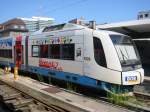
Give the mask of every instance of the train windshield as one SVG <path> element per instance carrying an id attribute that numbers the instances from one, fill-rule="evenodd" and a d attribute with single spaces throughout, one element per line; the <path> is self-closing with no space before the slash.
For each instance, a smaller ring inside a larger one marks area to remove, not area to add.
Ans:
<path id="1" fill-rule="evenodd" d="M 136 47 L 133 41 L 132 41 L 130 37 L 121 35 L 110 35 L 112 41 L 114 45 L 121 63 L 123 71 L 131 70 L 136 69 L 141 67 L 141 64 L 139 55 Z"/>

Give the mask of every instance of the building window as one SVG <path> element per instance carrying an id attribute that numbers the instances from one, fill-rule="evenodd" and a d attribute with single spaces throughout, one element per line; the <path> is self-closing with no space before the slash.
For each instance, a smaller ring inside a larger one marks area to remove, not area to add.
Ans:
<path id="1" fill-rule="evenodd" d="M 60 47 L 62 48 L 61 55 L 62 56 L 61 59 L 68 60 L 74 60 L 74 53 L 75 49 L 74 51 L 75 47 L 74 44 L 64 44 Z"/>
<path id="2" fill-rule="evenodd" d="M 39 46 L 37 45 L 32 45 L 32 57 L 39 57 Z"/>
<path id="3" fill-rule="evenodd" d="M 146 19 L 148 16 L 148 14 L 145 14 Z"/>
<path id="4" fill-rule="evenodd" d="M 93 37 L 94 51 L 94 57 L 96 61 L 100 66 L 107 67 L 106 62 L 105 56 L 102 44 L 100 39 L 96 37 Z"/>
<path id="5" fill-rule="evenodd" d="M 60 59 L 60 44 L 52 44 L 54 45 L 50 45 L 50 56 L 49 57 L 53 59 Z"/>
<path id="6" fill-rule="evenodd" d="M 40 45 L 40 58 L 48 58 L 48 45 Z"/>
<path id="7" fill-rule="evenodd" d="M 19 27 L 16 25 L 14 25 L 14 28 L 17 29 Z"/>
<path id="8" fill-rule="evenodd" d="M 139 18 L 143 18 L 143 15 L 139 15 Z"/>

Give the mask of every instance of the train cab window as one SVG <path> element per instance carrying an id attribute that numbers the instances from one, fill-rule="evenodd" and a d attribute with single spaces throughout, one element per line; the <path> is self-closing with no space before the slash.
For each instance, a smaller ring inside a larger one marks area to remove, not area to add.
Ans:
<path id="1" fill-rule="evenodd" d="M 48 58 L 48 45 L 40 45 L 40 58 Z"/>
<path id="2" fill-rule="evenodd" d="M 54 45 L 50 45 L 50 56 L 49 57 L 53 59 L 60 59 L 60 44 L 52 44 Z"/>
<path id="3" fill-rule="evenodd" d="M 100 39 L 96 37 L 93 37 L 94 51 L 94 56 L 96 61 L 100 66 L 107 67 L 106 62 L 105 56 L 102 44 Z"/>
<path id="4" fill-rule="evenodd" d="M 39 57 L 39 46 L 37 45 L 32 45 L 32 57 Z"/>
<path id="5" fill-rule="evenodd" d="M 74 44 L 64 44 L 60 47 L 62 48 L 61 54 L 62 52 L 61 57 L 62 55 L 61 59 L 68 60 L 74 60 L 74 53 L 75 49 L 74 51 L 75 47 Z"/>

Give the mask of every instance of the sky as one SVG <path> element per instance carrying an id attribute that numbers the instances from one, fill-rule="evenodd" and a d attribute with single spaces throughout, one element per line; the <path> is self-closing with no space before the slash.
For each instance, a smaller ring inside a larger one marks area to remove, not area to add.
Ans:
<path id="1" fill-rule="evenodd" d="M 133 20 L 137 19 L 137 15 L 139 11 L 145 11 L 150 10 L 150 0 L 0 0 L 0 23 L 4 22 L 10 19 L 17 17 L 27 17 L 38 16 L 49 17 L 54 18 L 56 23 L 63 23 L 67 22 L 72 19 L 81 17 L 88 21 L 93 20 L 95 20 L 97 24 L 110 23 L 116 22 Z"/>

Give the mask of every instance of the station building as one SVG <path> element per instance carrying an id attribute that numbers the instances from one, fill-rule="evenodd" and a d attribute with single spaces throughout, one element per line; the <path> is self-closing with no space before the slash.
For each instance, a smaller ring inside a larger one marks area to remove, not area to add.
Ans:
<path id="1" fill-rule="evenodd" d="M 26 27 L 29 31 L 30 32 L 32 33 L 33 32 L 37 31 L 42 28 L 53 24 L 54 22 L 54 18 L 42 17 L 34 17 L 30 18 L 17 18 L 20 19 L 25 23 Z"/>
<path id="2" fill-rule="evenodd" d="M 150 10 L 148 11 L 143 11 L 139 12 L 137 18 L 139 19 L 137 20 L 144 19 L 150 19 Z"/>
<path id="3" fill-rule="evenodd" d="M 41 17 L 24 18 L 21 18 L 17 17 L 19 18 L 14 18 L 7 21 L 1 24 L 0 25 L 0 37 L 15 37 L 19 35 L 26 35 L 34 32 L 37 31 L 42 28 L 50 25 L 54 23 L 54 19 L 53 18 Z"/>
<path id="4" fill-rule="evenodd" d="M 0 25 L 0 37 L 16 37 L 18 35 L 27 35 L 25 34 L 29 31 L 28 30 L 25 25 L 23 21 L 20 19 L 15 18 L 10 20 L 9 20 L 5 22 Z"/>

